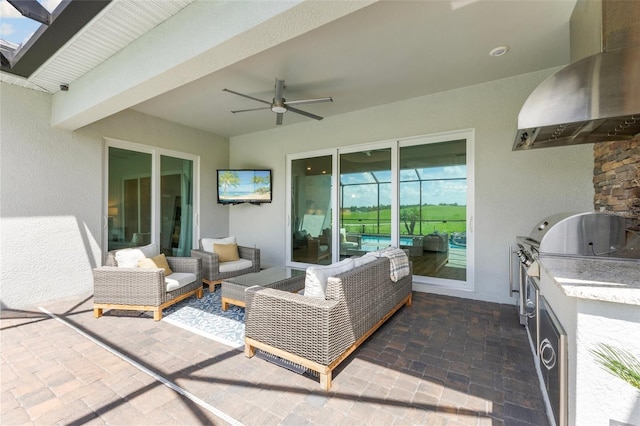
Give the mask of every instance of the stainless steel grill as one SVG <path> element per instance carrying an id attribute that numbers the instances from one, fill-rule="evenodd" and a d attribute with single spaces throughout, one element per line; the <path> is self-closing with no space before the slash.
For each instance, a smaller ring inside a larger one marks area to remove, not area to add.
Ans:
<path id="1" fill-rule="evenodd" d="M 510 248 L 510 294 L 518 293 L 517 306 L 520 323 L 525 326 L 530 315 L 527 306 L 534 302 L 527 296 L 527 289 L 532 284 L 538 286 L 535 262 L 542 256 L 558 256 L 580 258 L 593 258 L 615 260 L 624 260 L 640 262 L 640 235 L 625 229 L 625 221 L 624 217 L 598 212 L 587 212 L 585 213 L 561 213 L 547 217 L 535 225 L 528 236 L 518 236 L 516 246 Z M 514 255 L 517 256 L 519 264 L 515 269 L 513 263 Z"/>
<path id="2" fill-rule="evenodd" d="M 624 217 L 598 212 L 588 212 L 584 213 L 562 213 L 545 218 L 534 227 L 528 236 L 517 237 L 517 241 L 521 249 L 533 258 L 547 255 L 577 257 L 595 257 L 613 259 L 640 259 L 640 248 L 638 235 L 625 229 L 625 221 Z"/>

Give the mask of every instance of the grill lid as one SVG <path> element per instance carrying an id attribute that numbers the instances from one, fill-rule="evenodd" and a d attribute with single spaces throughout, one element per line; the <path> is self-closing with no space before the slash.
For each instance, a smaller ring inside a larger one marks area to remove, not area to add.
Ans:
<path id="1" fill-rule="evenodd" d="M 625 229 L 625 221 L 624 217 L 598 212 L 587 212 L 585 213 L 562 213 L 550 216 L 539 222 L 532 230 L 528 237 L 520 239 L 527 242 L 530 247 L 542 255 L 552 255 L 590 257 L 599 257 L 621 259 L 640 259 L 640 238 L 635 234 Z"/>

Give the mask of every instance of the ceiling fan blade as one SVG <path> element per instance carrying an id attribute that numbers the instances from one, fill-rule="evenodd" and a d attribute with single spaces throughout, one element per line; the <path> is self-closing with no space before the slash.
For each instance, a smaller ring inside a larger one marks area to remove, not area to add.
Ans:
<path id="1" fill-rule="evenodd" d="M 292 105 L 311 104 L 316 103 L 329 102 L 333 102 L 333 101 L 332 97 L 327 97 L 323 98 L 318 98 L 314 99 L 300 100 L 288 101 L 284 102 L 286 106 Z"/>
<path id="2" fill-rule="evenodd" d="M 323 117 L 304 111 L 293 107 L 287 106 L 287 110 L 304 116 L 318 120 L 322 120 L 324 118 Z"/>
<path id="3" fill-rule="evenodd" d="M 281 80 L 277 79 L 276 78 L 274 103 L 279 103 L 282 99 L 284 87 L 284 80 Z"/>
<path id="4" fill-rule="evenodd" d="M 242 97 L 244 97 L 250 99 L 269 105 L 271 105 L 271 102 L 267 101 L 257 98 L 247 95 L 231 90 L 225 88 L 225 89 L 222 90 Z"/>
<path id="5" fill-rule="evenodd" d="M 267 110 L 271 108 L 269 107 L 258 107 L 260 108 L 255 108 L 239 110 L 233 110 L 230 112 L 235 113 L 236 113 L 252 111 L 263 110 Z"/>
<path id="6" fill-rule="evenodd" d="M 283 118 L 284 114 L 282 113 L 277 113 L 276 118 L 276 125 L 282 125 L 283 123 Z"/>

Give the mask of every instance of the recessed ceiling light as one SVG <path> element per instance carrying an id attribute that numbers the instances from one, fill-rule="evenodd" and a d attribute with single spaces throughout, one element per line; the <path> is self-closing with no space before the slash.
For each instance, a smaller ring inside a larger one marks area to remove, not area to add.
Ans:
<path id="1" fill-rule="evenodd" d="M 510 47 L 505 45 L 503 46 L 499 46 L 493 49 L 489 52 L 490 56 L 492 56 L 497 57 L 502 56 L 508 52 L 509 48 Z"/>

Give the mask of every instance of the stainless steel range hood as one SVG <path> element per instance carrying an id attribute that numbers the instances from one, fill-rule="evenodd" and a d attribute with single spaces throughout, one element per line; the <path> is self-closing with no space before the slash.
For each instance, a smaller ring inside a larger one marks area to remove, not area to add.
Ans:
<path id="1" fill-rule="evenodd" d="M 630 28 L 616 29 L 616 43 L 607 43 L 605 27 L 603 22 L 604 51 L 572 63 L 544 81 L 536 88 L 525 102 L 518 116 L 518 129 L 512 150 L 518 150 L 630 139 L 640 133 L 640 45 L 637 39 L 638 25 L 631 24 Z M 603 6 L 612 4 L 616 7 L 634 8 L 629 13 L 638 15 L 640 2 L 603 2 Z"/>

